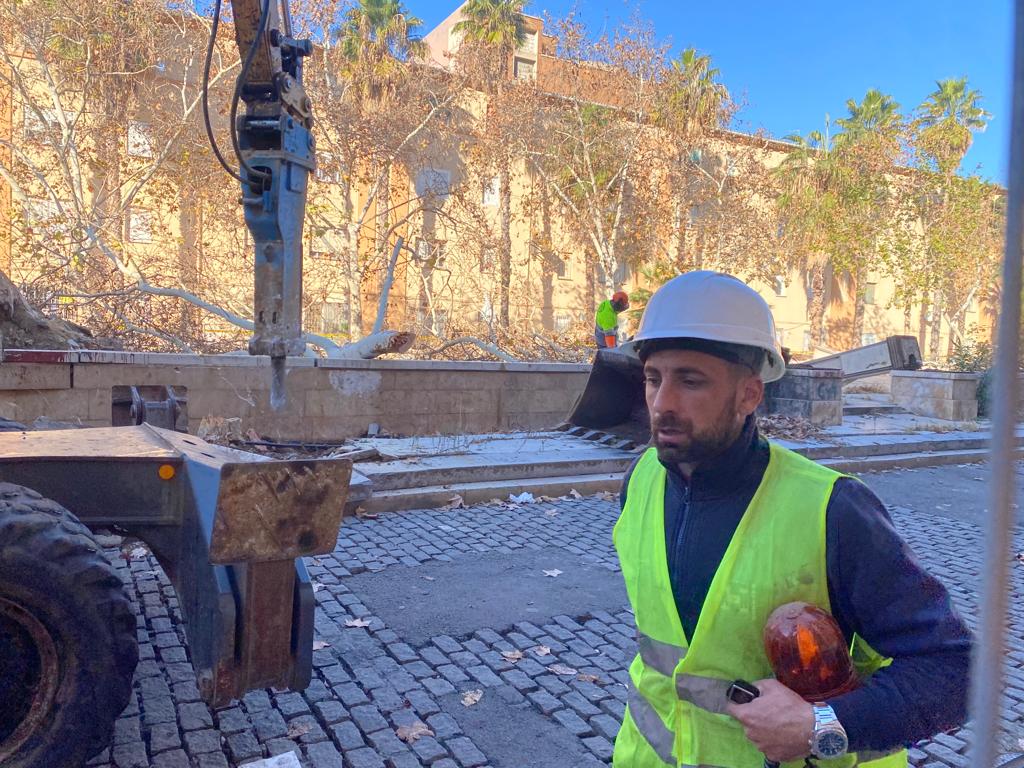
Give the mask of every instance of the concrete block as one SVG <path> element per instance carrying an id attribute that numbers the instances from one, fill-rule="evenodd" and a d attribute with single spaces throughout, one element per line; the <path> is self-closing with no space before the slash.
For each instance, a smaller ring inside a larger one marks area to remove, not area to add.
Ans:
<path id="1" fill-rule="evenodd" d="M 837 426 L 842 424 L 843 416 L 842 402 L 830 400 L 828 401 L 811 401 L 811 412 L 810 419 L 813 424 L 820 426 Z"/>
<path id="2" fill-rule="evenodd" d="M 960 400 L 976 400 L 978 387 L 980 382 L 980 374 L 976 378 L 956 380 L 953 383 L 953 399 Z"/>
<path id="3" fill-rule="evenodd" d="M 0 391 L 7 390 L 52 390 L 69 389 L 71 385 L 71 364 L 23 363 L 5 363 L 0 364 Z"/>

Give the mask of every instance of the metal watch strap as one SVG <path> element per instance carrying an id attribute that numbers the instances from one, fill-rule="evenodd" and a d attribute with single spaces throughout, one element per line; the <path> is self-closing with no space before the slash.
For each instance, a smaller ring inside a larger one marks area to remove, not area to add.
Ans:
<path id="1" fill-rule="evenodd" d="M 817 731 L 820 727 L 834 723 L 839 724 L 838 718 L 836 716 L 833 709 L 828 705 L 823 702 L 817 702 L 812 705 L 815 718 L 815 731 Z"/>

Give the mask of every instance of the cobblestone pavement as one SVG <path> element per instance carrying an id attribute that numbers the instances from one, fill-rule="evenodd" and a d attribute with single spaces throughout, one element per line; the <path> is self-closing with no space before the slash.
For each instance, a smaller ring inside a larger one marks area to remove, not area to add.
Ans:
<path id="1" fill-rule="evenodd" d="M 113 747 L 90 763 L 105 768 L 224 768 L 293 750 L 309 768 L 474 768 L 599 766 L 610 762 L 612 744 L 623 714 L 628 665 L 635 651 L 634 628 L 610 540 L 618 503 L 596 497 L 523 505 L 482 505 L 466 509 L 392 513 L 376 519 L 346 522 L 334 554 L 306 561 L 318 591 L 313 682 L 305 692 L 257 691 L 228 708 L 212 711 L 200 701 L 172 587 L 150 556 L 128 561 L 117 554 L 136 601 L 141 657 L 135 684 L 136 697 L 117 723 Z M 980 532 L 973 523 L 895 507 L 893 518 L 916 552 L 950 588 L 956 602 L 973 623 L 977 603 L 972 584 L 979 571 Z M 1016 647 L 1008 655 L 1009 684 L 1003 697 L 1006 752 L 1018 749 L 1017 736 L 1024 733 L 1024 611 L 1019 600 L 1024 584 L 1019 566 L 1014 573 L 1011 626 Z M 964 733 L 940 736 L 910 751 L 916 766 L 966 766 Z M 424 722 L 431 733 L 407 744 L 397 734 Z M 467 692 L 480 699 L 469 707 L 462 702 Z"/>

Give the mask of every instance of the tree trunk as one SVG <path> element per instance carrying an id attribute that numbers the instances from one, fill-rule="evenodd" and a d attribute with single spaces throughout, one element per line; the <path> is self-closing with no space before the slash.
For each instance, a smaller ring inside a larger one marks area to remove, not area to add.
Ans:
<path id="1" fill-rule="evenodd" d="M 547 250 L 542 254 L 542 292 L 543 296 L 542 313 L 542 326 L 549 331 L 555 331 L 554 305 L 554 255 L 549 251 L 552 241 L 550 200 L 545 189 L 541 194 L 542 240 Z"/>
<path id="2" fill-rule="evenodd" d="M 942 313 L 941 297 L 936 293 L 932 306 L 932 318 L 930 326 L 931 335 L 929 346 L 929 356 L 932 362 L 938 362 L 940 354 L 941 343 Z"/>
<path id="3" fill-rule="evenodd" d="M 864 288 L 864 276 L 862 273 L 854 276 L 854 284 L 855 288 L 854 299 L 854 310 L 852 330 L 852 349 L 861 346 L 864 333 L 864 323 L 866 306 Z"/>
<path id="4" fill-rule="evenodd" d="M 918 335 L 919 345 L 923 356 L 927 349 L 927 337 L 928 323 L 927 319 L 929 306 L 929 298 L 927 293 L 923 293 L 921 299 L 918 324 Z"/>
<path id="5" fill-rule="evenodd" d="M 823 332 L 825 308 L 825 282 L 824 265 L 816 264 L 811 267 L 810 274 L 810 282 L 811 294 L 808 312 L 812 345 L 819 346 L 823 344 Z"/>
<path id="6" fill-rule="evenodd" d="M 59 319 L 47 318 L 29 304 L 22 293 L 3 271 L 0 271 L 0 339 L 5 348 L 48 349 L 61 349 L 96 346 L 99 340 L 93 339 L 86 331 Z"/>
<path id="7" fill-rule="evenodd" d="M 499 190 L 500 198 L 499 211 L 500 227 L 499 262 L 500 303 L 499 326 L 504 329 L 508 329 L 510 325 L 510 292 L 512 257 L 511 220 L 510 158 L 506 152 L 502 149 L 500 161 L 501 165 L 499 169 Z"/>

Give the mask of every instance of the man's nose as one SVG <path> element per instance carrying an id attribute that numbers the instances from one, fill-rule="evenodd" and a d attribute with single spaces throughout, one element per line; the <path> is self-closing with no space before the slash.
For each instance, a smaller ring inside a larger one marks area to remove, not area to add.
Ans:
<path id="1" fill-rule="evenodd" d="M 654 392 L 653 396 L 648 404 L 653 416 L 662 416 L 667 413 L 676 412 L 678 404 L 676 396 L 672 388 L 665 383 L 661 383 Z"/>

